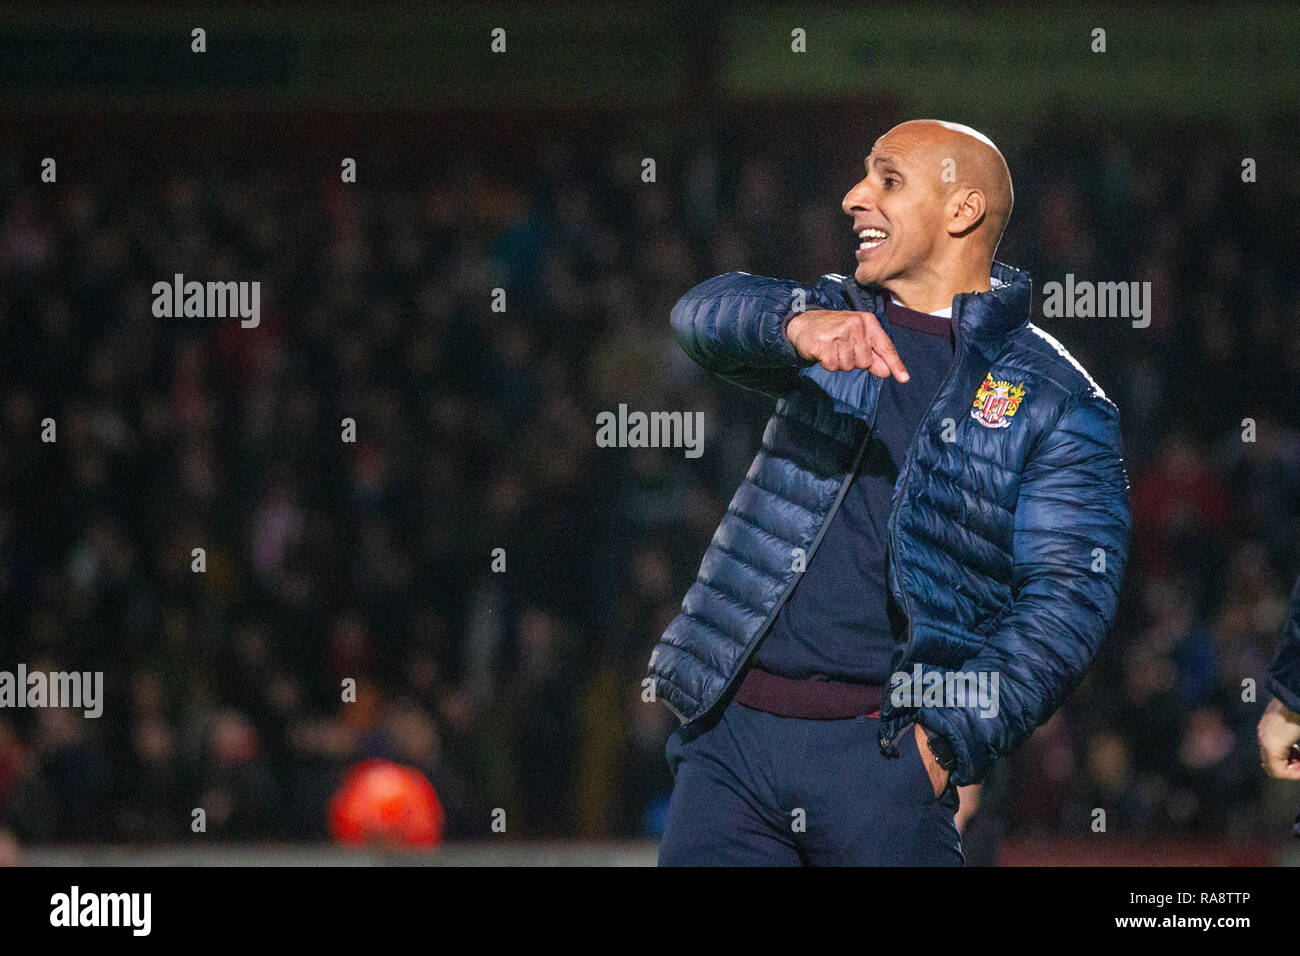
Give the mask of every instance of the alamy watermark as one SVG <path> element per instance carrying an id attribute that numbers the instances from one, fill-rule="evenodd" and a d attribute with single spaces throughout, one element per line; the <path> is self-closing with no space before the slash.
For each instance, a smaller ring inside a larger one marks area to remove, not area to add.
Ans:
<path id="1" fill-rule="evenodd" d="M 61 928 L 95 927 L 130 928 L 134 936 L 149 936 L 151 931 L 152 894 L 148 892 L 83 892 L 78 885 L 72 885 L 67 893 L 56 893 L 51 896 L 50 926 Z"/>
<path id="2" fill-rule="evenodd" d="M 65 708 L 82 709 L 85 717 L 93 719 L 101 716 L 103 709 L 103 672 L 54 672 L 28 671 L 25 664 L 18 664 L 15 672 L 0 670 L 0 708 Z"/>
<path id="3" fill-rule="evenodd" d="M 596 441 L 597 447 L 644 448 L 684 448 L 685 458 L 699 458 L 703 451 L 704 433 L 703 412 L 657 412 L 629 411 L 626 403 L 620 403 L 617 413 L 606 410 L 596 415 L 597 432 Z"/>
<path id="4" fill-rule="evenodd" d="M 171 283 L 160 281 L 154 284 L 151 291 L 154 297 L 152 309 L 153 315 L 158 318 L 214 318 L 241 317 L 240 327 L 253 328 L 260 324 L 260 281 L 248 281 L 185 281 L 183 274 L 177 273 Z"/>
<path id="5" fill-rule="evenodd" d="M 1087 280 L 1076 280 L 1072 273 L 1066 273 L 1065 282 L 1047 282 L 1043 288 L 1043 315 L 1048 318 L 1066 317 L 1073 318 L 1131 318 L 1133 328 L 1146 328 L 1151 322 L 1151 282 L 1094 282 Z"/>
<path id="6" fill-rule="evenodd" d="M 890 676 L 890 700 L 894 707 L 979 707 L 979 717 L 990 718 L 998 714 L 999 672 L 973 671 L 931 671 L 927 674 L 920 663 L 914 665 L 912 672 L 898 671 Z"/>

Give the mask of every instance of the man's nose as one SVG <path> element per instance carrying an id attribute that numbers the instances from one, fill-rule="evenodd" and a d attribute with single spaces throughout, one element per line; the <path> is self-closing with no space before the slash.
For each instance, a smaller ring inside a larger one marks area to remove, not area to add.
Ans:
<path id="1" fill-rule="evenodd" d="M 854 186 L 845 196 L 842 202 L 842 210 L 851 217 L 856 209 L 869 210 L 874 204 L 874 199 L 871 193 L 869 181 L 865 179 Z"/>

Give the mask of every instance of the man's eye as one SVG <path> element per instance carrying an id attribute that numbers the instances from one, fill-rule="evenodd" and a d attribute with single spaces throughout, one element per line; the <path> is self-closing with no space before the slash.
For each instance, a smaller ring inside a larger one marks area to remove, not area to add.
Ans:
<path id="1" fill-rule="evenodd" d="M 884 180 L 885 187 L 888 189 L 896 188 L 900 183 L 899 179 L 892 177 L 886 177 Z"/>

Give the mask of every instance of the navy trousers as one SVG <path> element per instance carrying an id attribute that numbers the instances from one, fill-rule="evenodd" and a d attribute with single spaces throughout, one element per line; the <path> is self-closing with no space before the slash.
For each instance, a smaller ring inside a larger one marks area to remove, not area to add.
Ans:
<path id="1" fill-rule="evenodd" d="M 809 720 L 781 717 L 731 702 L 713 726 L 688 743 L 675 731 L 667 742 L 666 755 L 675 780 L 658 860 L 661 866 L 896 865 L 963 865 L 965 861 L 954 817 L 959 800 L 953 783 L 937 799 L 910 726 L 898 743 L 896 757 L 885 757 L 878 744 L 878 719 Z"/>

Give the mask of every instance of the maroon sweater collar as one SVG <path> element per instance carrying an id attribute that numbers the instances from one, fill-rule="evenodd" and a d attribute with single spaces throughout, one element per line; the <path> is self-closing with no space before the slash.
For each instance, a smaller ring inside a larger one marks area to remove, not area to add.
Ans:
<path id="1" fill-rule="evenodd" d="M 910 309 L 897 303 L 890 301 L 886 307 L 887 319 L 891 325 L 898 326 L 938 337 L 946 337 L 952 332 L 952 320 L 948 317 L 935 315 Z"/>

